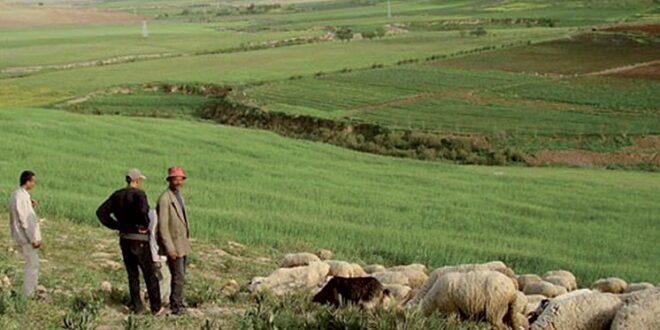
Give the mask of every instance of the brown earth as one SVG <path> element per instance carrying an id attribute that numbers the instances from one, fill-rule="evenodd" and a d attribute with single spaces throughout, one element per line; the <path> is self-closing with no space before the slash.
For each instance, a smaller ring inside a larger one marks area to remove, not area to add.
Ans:
<path id="1" fill-rule="evenodd" d="M 136 22 L 145 18 L 137 16 L 122 12 L 91 9 L 84 9 L 41 7 L 37 7 L 17 6 L 4 4 L 0 4 L 0 29 L 7 28 L 20 28 L 39 27 L 94 24 L 115 23 Z"/>
<path id="2" fill-rule="evenodd" d="M 656 33 L 660 33 L 660 23 L 651 23 L 653 24 L 635 25 L 624 25 L 614 26 L 602 29 L 600 29 L 601 31 L 616 32 L 637 32 Z"/>
<path id="3" fill-rule="evenodd" d="M 635 138 L 635 142 L 632 146 L 626 147 L 614 152 L 598 152 L 578 149 L 562 150 L 543 150 L 525 160 L 531 165 L 558 165 L 581 166 L 625 165 L 639 165 L 643 164 L 660 165 L 660 135 L 651 135 L 653 136 L 639 137 Z"/>

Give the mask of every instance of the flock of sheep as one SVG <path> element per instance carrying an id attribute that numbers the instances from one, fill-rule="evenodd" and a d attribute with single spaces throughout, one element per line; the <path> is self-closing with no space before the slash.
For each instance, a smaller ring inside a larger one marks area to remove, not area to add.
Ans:
<path id="1" fill-rule="evenodd" d="M 451 318 L 488 321 L 496 329 L 560 330 L 564 329 L 589 330 L 660 329 L 660 288 L 648 283 L 629 284 L 618 278 L 599 279 L 587 289 L 578 289 L 576 276 L 565 270 L 550 271 L 542 276 L 532 274 L 518 275 L 503 262 L 497 261 L 480 264 L 469 264 L 441 267 L 429 273 L 425 265 L 415 264 L 386 268 L 380 265 L 361 266 L 355 263 L 332 260 L 332 253 L 326 249 L 315 253 L 296 253 L 286 255 L 280 264 L 280 268 L 267 277 L 255 277 L 248 288 L 252 292 L 267 290 L 277 295 L 298 291 L 310 292 L 314 294 L 313 302 L 334 304 L 345 303 L 355 303 L 368 309 L 381 304 L 386 308 L 418 308 L 427 316 L 436 312 Z"/>

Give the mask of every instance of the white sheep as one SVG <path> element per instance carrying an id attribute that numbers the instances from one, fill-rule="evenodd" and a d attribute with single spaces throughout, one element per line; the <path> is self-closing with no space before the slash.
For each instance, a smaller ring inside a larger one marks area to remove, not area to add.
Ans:
<path id="1" fill-rule="evenodd" d="M 517 281 L 519 290 L 524 290 L 524 288 L 527 284 L 532 283 L 541 282 L 542 278 L 538 275 L 534 274 L 522 274 L 524 275 L 520 275 L 516 276 Z"/>
<path id="2" fill-rule="evenodd" d="M 410 299 L 412 290 L 409 286 L 402 285 L 396 284 L 387 284 L 383 286 L 389 292 L 390 296 L 394 301 L 396 303 L 402 305 Z"/>
<path id="3" fill-rule="evenodd" d="M 518 292 L 516 287 L 509 277 L 497 271 L 475 271 L 466 273 L 452 272 L 442 275 L 424 297 L 421 304 L 421 309 L 424 315 L 429 315 L 436 310 L 446 316 L 464 317 L 474 320 L 485 319 L 498 329 L 507 329 L 507 325 L 515 329 L 528 328 L 527 319 L 523 313 L 527 302 L 526 298 L 522 293 Z M 505 318 L 508 314 L 507 320 L 511 324 L 505 324 Z"/>
<path id="4" fill-rule="evenodd" d="M 597 290 L 601 292 L 608 293 L 613 293 L 618 294 L 622 293 L 626 290 L 627 286 L 627 282 L 622 279 L 614 277 L 609 277 L 611 278 L 606 278 L 600 279 L 594 282 L 590 287 L 593 290 Z"/>
<path id="5" fill-rule="evenodd" d="M 497 271 L 509 274 L 513 274 L 513 271 L 508 268 L 502 261 L 495 261 L 481 264 L 467 264 L 452 266 L 445 266 L 437 269 L 432 272 L 422 286 L 417 291 L 413 299 L 408 302 L 406 306 L 411 307 L 417 305 L 429 291 L 437 280 L 439 278 L 445 274 L 452 272 L 488 271 L 490 270 Z M 514 277 L 515 284 L 517 287 L 517 281 Z"/>
<path id="6" fill-rule="evenodd" d="M 371 264 L 373 265 L 369 265 L 363 268 L 364 270 L 367 274 L 371 274 L 375 273 L 382 272 L 386 271 L 386 268 L 384 266 L 376 264 Z"/>
<path id="7" fill-rule="evenodd" d="M 422 273 L 427 274 L 428 270 L 426 266 L 422 264 L 414 263 L 416 264 L 403 265 L 391 267 L 386 270 L 393 271 L 413 271 Z"/>
<path id="8" fill-rule="evenodd" d="M 624 301 L 623 306 L 617 313 L 612 323 L 611 330 L 655 330 L 660 329 L 660 289 L 655 288 L 638 291 L 624 295 Z"/>
<path id="9" fill-rule="evenodd" d="M 390 285 L 393 284 L 409 286 L 410 285 L 409 278 L 402 272 L 397 272 L 385 271 L 383 272 L 374 273 L 369 275 L 375 278 L 380 282 L 386 285 Z"/>
<path id="10" fill-rule="evenodd" d="M 321 250 L 317 251 L 316 256 L 318 256 L 320 260 L 328 260 L 332 259 L 333 254 L 332 251 L 325 249 L 319 249 Z"/>
<path id="11" fill-rule="evenodd" d="M 313 262 L 317 262 L 321 261 L 319 257 L 311 253 L 304 252 L 302 253 L 290 253 L 285 255 L 283 259 L 280 263 L 280 267 L 287 268 L 303 266 L 306 266 Z"/>
<path id="12" fill-rule="evenodd" d="M 642 282 L 638 283 L 632 283 L 628 285 L 624 292 L 625 293 L 630 293 L 632 292 L 650 289 L 652 289 L 656 287 L 652 284 L 647 282 Z"/>
<path id="13" fill-rule="evenodd" d="M 282 268 L 278 269 L 266 278 L 261 277 L 255 278 L 249 286 L 252 292 L 258 292 L 264 290 L 269 290 L 278 296 L 292 291 L 301 290 L 311 290 L 317 288 L 320 283 L 325 280 L 330 270 L 330 266 L 323 262 L 311 262 L 308 266 L 304 266 L 289 268 Z"/>
<path id="14" fill-rule="evenodd" d="M 545 296 L 549 298 L 553 298 L 567 293 L 566 288 L 562 286 L 556 285 L 546 281 L 539 281 L 541 282 L 530 283 L 526 285 L 523 291 L 527 295 L 541 295 Z"/>
<path id="15" fill-rule="evenodd" d="M 330 266 L 329 276 L 335 276 L 348 278 L 359 277 L 363 277 L 368 275 L 362 268 L 360 265 L 353 263 L 349 263 L 344 261 L 334 260 L 326 260 L 322 262 L 324 262 Z"/>
<path id="16" fill-rule="evenodd" d="M 581 292 L 578 294 L 571 294 L 565 298 L 558 298 L 550 301 L 536 321 L 531 324 L 530 330 L 557 330 L 561 329 L 582 330 L 608 330 L 613 318 L 622 304 L 621 298 L 614 294 L 597 292 Z"/>
<path id="17" fill-rule="evenodd" d="M 542 301 L 547 300 L 549 299 L 546 296 L 534 294 L 535 295 L 526 295 L 527 303 L 524 313 L 524 314 L 528 316 L 529 315 L 533 312 L 537 310 Z"/>
<path id="18" fill-rule="evenodd" d="M 564 270 L 556 270 L 547 272 L 543 275 L 542 279 L 548 282 L 565 287 L 568 291 L 572 291 L 577 289 L 577 280 L 575 276 L 571 272 Z"/>

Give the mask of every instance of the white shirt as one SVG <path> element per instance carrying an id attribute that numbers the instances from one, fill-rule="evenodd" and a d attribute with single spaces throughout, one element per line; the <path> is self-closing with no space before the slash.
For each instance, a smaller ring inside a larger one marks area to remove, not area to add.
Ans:
<path id="1" fill-rule="evenodd" d="M 157 262 L 166 261 L 166 257 L 160 256 L 159 253 L 159 247 L 157 241 L 157 232 L 158 218 L 156 210 L 150 210 L 148 214 L 150 221 L 149 229 L 150 235 L 149 233 L 150 239 L 150 246 L 152 254 L 152 261 Z"/>
<path id="2" fill-rule="evenodd" d="M 22 187 L 18 187 L 11 195 L 9 199 L 10 223 L 10 227 L 12 236 L 19 245 L 29 244 L 38 241 L 42 241 L 39 223 L 37 216 L 32 205 L 32 200 L 30 195 L 27 190 Z"/>

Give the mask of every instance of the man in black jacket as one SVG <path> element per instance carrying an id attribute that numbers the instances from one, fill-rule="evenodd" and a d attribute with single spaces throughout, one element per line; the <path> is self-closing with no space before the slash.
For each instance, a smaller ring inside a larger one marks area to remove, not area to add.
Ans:
<path id="1" fill-rule="evenodd" d="M 148 291 L 152 314 L 157 315 L 163 314 L 164 310 L 161 306 L 161 300 L 158 280 L 153 263 L 149 241 L 149 207 L 146 194 L 140 188 L 145 178 L 138 169 L 130 169 L 126 175 L 127 187 L 114 192 L 97 210 L 97 216 L 102 224 L 109 228 L 120 232 L 120 245 L 126 269 L 128 274 L 129 288 L 131 299 L 131 310 L 136 313 L 142 313 L 144 309 L 140 295 L 139 268 L 142 272 Z"/>

